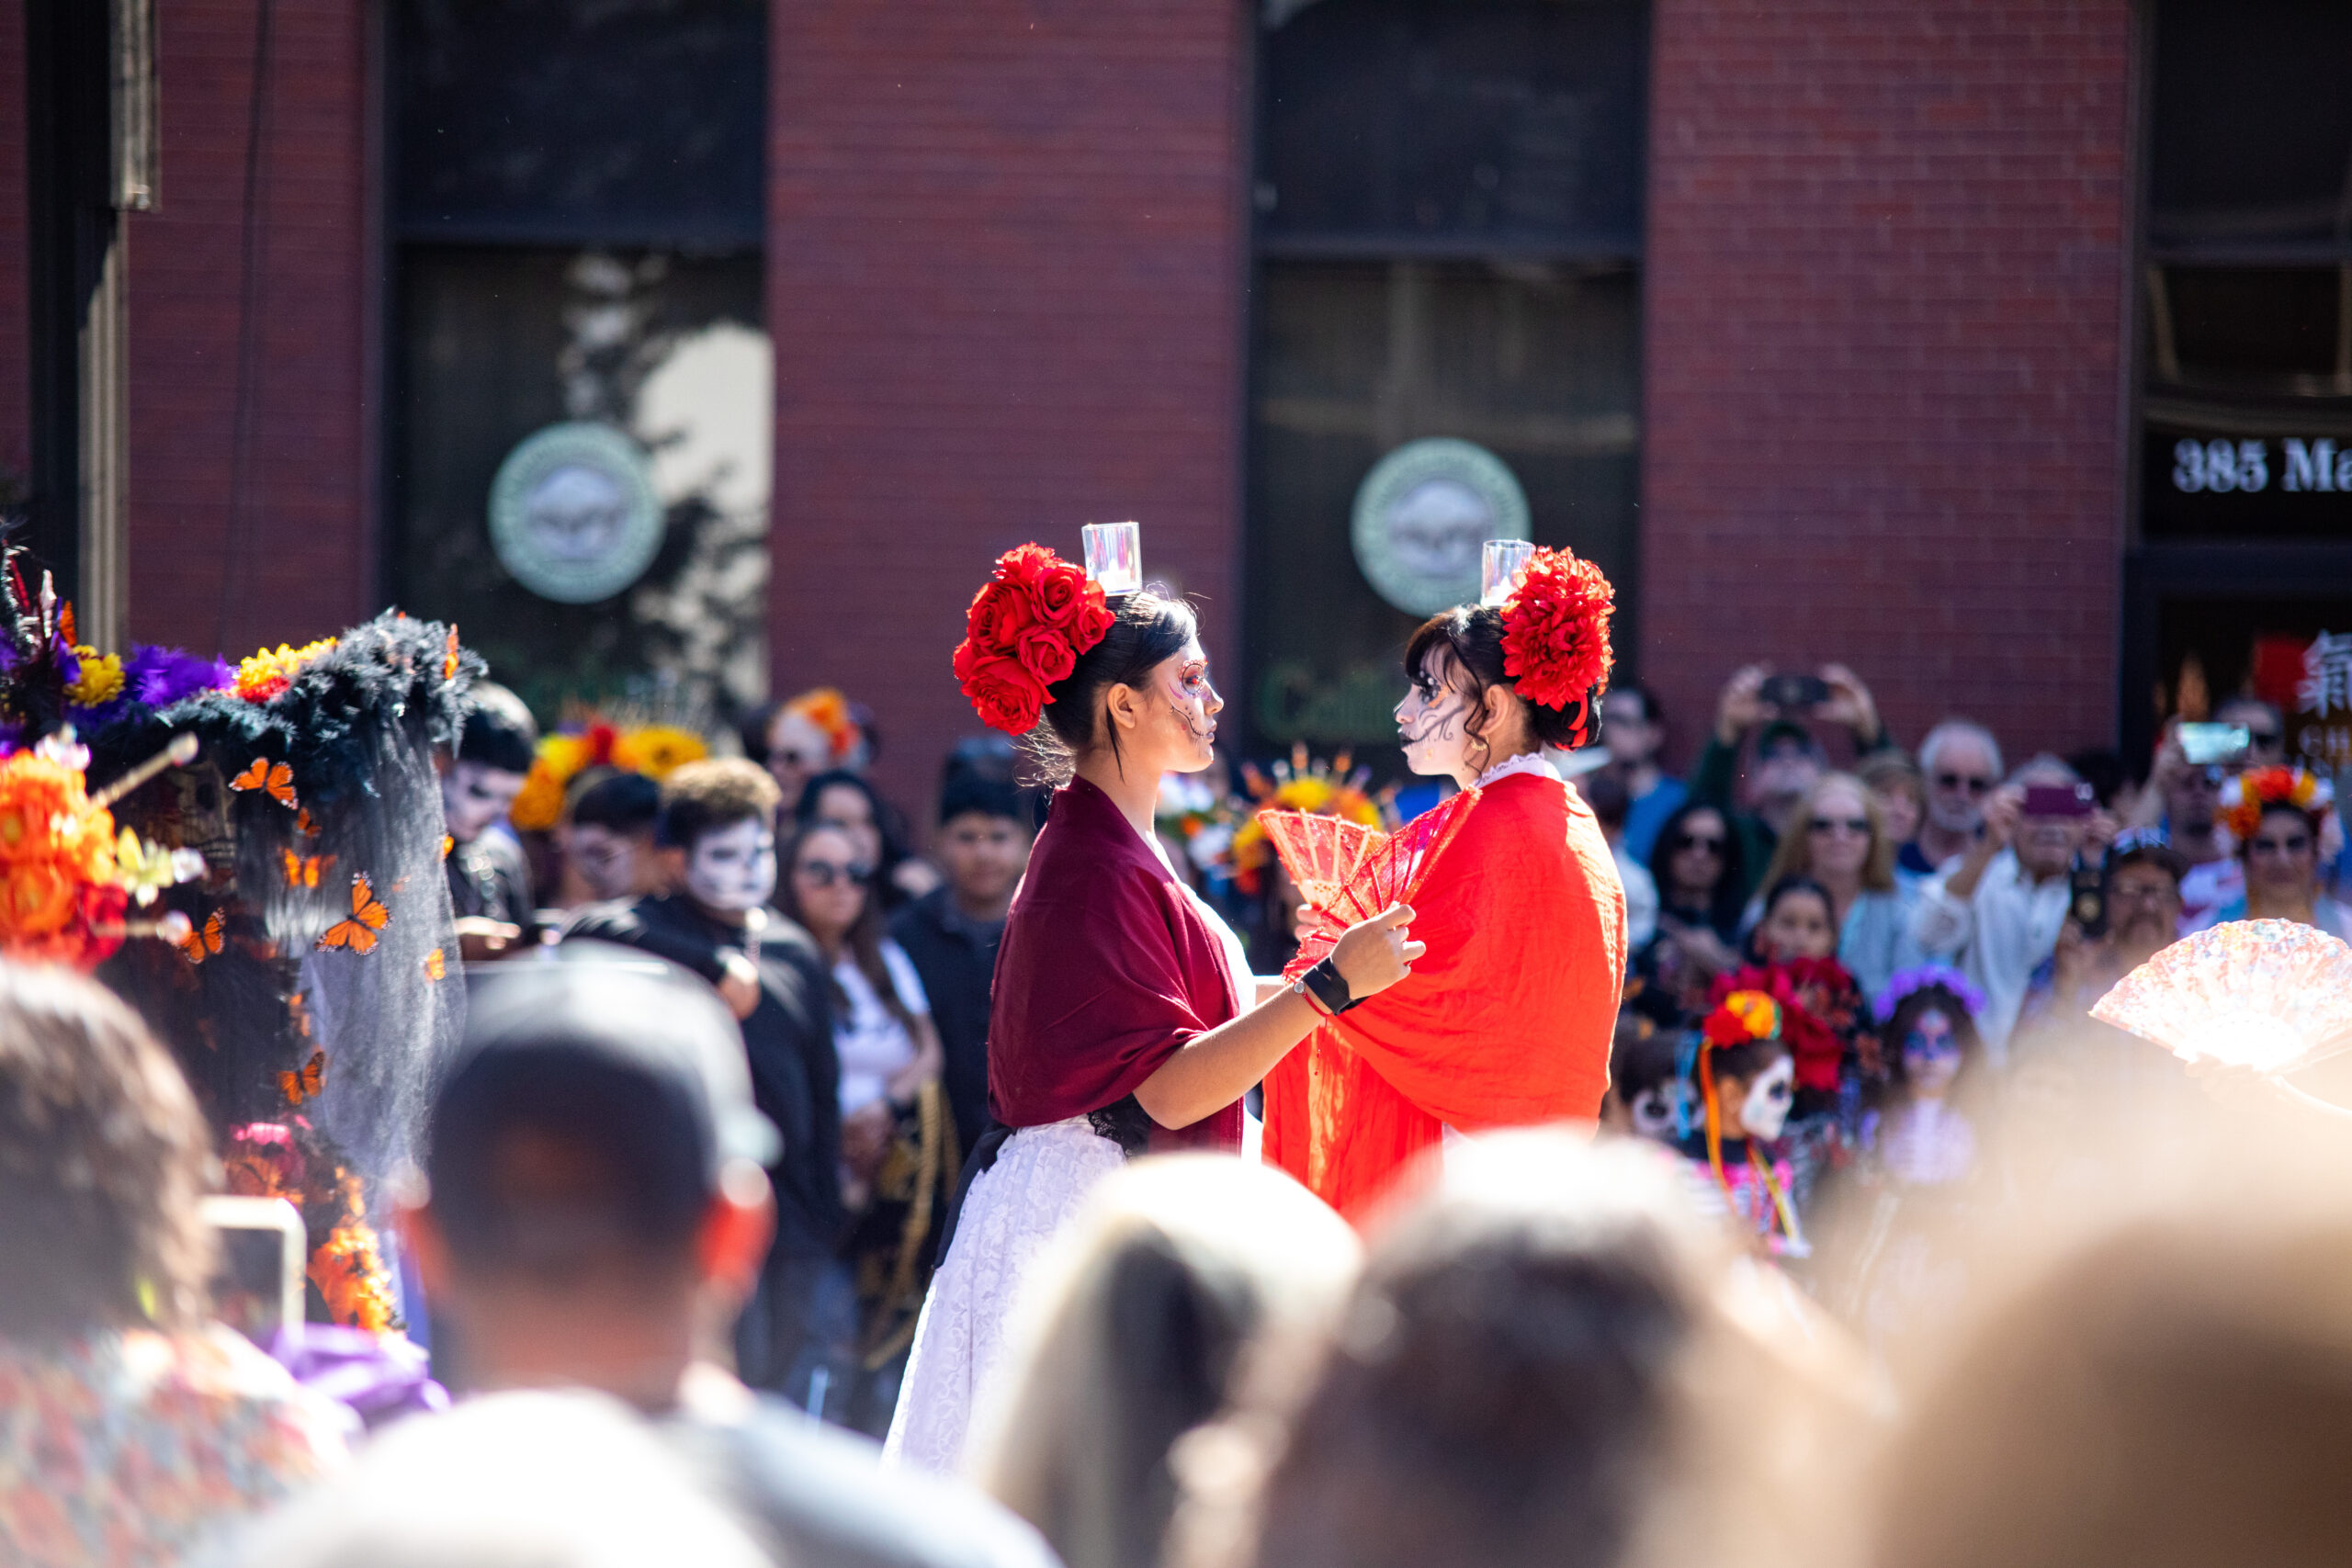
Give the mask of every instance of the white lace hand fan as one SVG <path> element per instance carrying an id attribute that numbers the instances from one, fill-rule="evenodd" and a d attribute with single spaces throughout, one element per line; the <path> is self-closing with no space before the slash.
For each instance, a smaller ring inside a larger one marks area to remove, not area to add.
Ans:
<path id="1" fill-rule="evenodd" d="M 2268 919 L 2223 923 L 2169 946 L 2120 981 L 2092 1010 L 2092 1017 L 2157 1043 L 2190 1062 L 2208 1061 L 2280 1077 L 2352 1047 L 2352 945 L 2297 921 Z"/>

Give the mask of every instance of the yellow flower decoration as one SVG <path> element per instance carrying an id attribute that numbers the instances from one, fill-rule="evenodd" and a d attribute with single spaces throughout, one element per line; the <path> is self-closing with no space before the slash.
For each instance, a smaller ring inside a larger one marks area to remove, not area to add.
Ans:
<path id="1" fill-rule="evenodd" d="M 239 697 L 249 702 L 266 703 L 285 692 L 304 666 L 335 648 L 338 639 L 329 637 L 297 649 L 282 644 L 273 649 L 264 649 L 240 661 L 232 687 Z"/>
<path id="2" fill-rule="evenodd" d="M 80 664 L 80 679 L 65 686 L 65 694 L 71 703 L 84 706 L 95 706 L 109 701 L 120 694 L 124 684 L 124 673 L 119 657 L 110 654 L 102 654 L 88 646 L 77 646 L 74 650 Z"/>
<path id="3" fill-rule="evenodd" d="M 699 735 L 675 727 L 655 725 L 622 733 L 613 749 L 614 765 L 661 781 L 680 766 L 708 758 L 708 746 Z"/>

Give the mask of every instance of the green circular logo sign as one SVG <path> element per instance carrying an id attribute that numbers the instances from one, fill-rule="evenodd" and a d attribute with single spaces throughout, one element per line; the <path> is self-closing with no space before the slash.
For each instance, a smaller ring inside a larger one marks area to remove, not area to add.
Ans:
<path id="1" fill-rule="evenodd" d="M 608 599 L 635 582 L 650 566 L 662 541 L 666 523 L 642 450 L 622 432 L 602 423 L 576 422 L 548 425 L 521 441 L 502 463 L 492 487 L 489 512 L 491 540 L 502 563 L 522 586 L 542 598 L 564 604 L 588 604 Z"/>
<path id="2" fill-rule="evenodd" d="M 1449 437 L 1415 440 L 1392 450 L 1372 468 L 1358 489 L 1352 512 L 1351 544 L 1361 571 L 1385 602 L 1414 615 L 1426 615 L 1478 599 L 1482 547 L 1489 539 L 1529 539 L 1529 511 L 1523 491 L 1509 468 L 1496 455 L 1475 444 Z"/>

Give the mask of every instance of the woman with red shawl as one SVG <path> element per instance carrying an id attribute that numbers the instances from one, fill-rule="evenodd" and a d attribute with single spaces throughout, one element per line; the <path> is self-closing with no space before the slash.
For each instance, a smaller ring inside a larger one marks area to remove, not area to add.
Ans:
<path id="1" fill-rule="evenodd" d="M 1610 662 L 1611 587 L 1596 569 L 1565 550 L 1539 550 L 1503 604 L 1460 607 L 1433 616 L 1413 635 L 1404 660 L 1411 688 L 1396 712 L 1408 763 L 1415 773 L 1452 777 L 1463 791 L 1399 832 L 1428 838 L 1410 890 L 1415 931 L 1430 952 L 1404 982 L 1316 1028 L 1309 1049 L 1290 1055 L 1268 1080 L 1264 1154 L 1352 1219 L 1384 1194 L 1405 1165 L 1448 1136 L 1510 1126 L 1598 1118 L 1628 952 L 1623 893 L 1610 850 L 1589 806 L 1544 762 L 1543 747 L 1574 748 L 1589 740 Z"/>
<path id="2" fill-rule="evenodd" d="M 1079 568 L 1032 544 L 1006 554 L 973 603 L 955 668 L 985 723 L 1030 739 L 1061 783 L 1011 908 L 993 976 L 989 1048 L 992 1126 L 970 1156 L 907 1367 L 886 1451 L 893 1461 L 946 1472 L 958 1467 L 975 1397 L 1004 1355 L 1005 1318 L 1032 1260 L 1102 1177 L 1144 1149 L 1240 1149 L 1243 1096 L 1333 1008 L 1380 992 L 1404 976 L 1423 949 L 1406 931 L 1411 910 L 1393 908 L 1340 935 L 1326 961 L 1288 986 L 1254 980 L 1238 940 L 1168 864 L 1152 829 L 1161 775 L 1208 767 L 1220 708 L 1189 606 L 1147 590 L 1112 605 Z"/>

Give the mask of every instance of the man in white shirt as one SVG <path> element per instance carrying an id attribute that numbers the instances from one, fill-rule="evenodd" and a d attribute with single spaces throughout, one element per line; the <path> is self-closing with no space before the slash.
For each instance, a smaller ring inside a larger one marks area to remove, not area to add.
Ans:
<path id="1" fill-rule="evenodd" d="M 1994 1065 L 2006 1066 L 2007 1046 L 2031 974 L 2053 951 L 2069 907 L 2069 872 L 2092 832 L 2090 813 L 2025 815 L 2026 792 L 2030 785 L 2075 785 L 2080 780 L 2065 764 L 2047 756 L 2025 764 L 1987 803 L 1984 833 L 1968 851 L 1951 859 L 1924 886 L 1912 919 L 1912 936 L 1929 957 L 1952 964 L 1981 988 L 1987 1001 L 1976 1023 Z"/>

